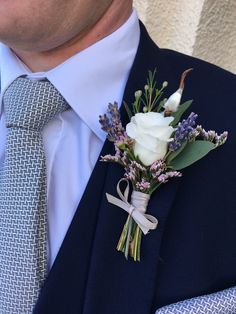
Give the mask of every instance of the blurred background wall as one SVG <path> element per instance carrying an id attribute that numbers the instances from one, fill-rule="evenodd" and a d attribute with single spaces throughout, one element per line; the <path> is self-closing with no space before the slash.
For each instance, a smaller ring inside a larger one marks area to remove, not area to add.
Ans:
<path id="1" fill-rule="evenodd" d="M 152 37 L 158 45 L 160 47 L 173 49 L 208 61 L 226 69 L 236 74 L 236 0 L 134 0 L 134 5 L 138 12 L 139 17 L 143 21 Z"/>

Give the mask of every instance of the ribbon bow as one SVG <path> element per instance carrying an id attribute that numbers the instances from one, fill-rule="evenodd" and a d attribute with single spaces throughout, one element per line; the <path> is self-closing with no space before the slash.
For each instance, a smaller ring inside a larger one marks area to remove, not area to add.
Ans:
<path id="1" fill-rule="evenodd" d="M 137 191 L 133 191 L 131 195 L 131 203 L 128 202 L 129 188 L 129 181 L 126 179 L 121 179 L 117 185 L 117 192 L 120 198 L 120 199 L 113 196 L 107 193 L 106 195 L 108 202 L 121 208 L 127 212 L 134 220 L 140 228 L 145 235 L 147 234 L 149 230 L 155 230 L 158 224 L 158 220 L 154 216 L 146 214 L 147 206 L 151 195 Z M 120 188 L 120 183 L 123 181 L 127 183 L 126 189 L 125 190 L 123 195 Z"/>

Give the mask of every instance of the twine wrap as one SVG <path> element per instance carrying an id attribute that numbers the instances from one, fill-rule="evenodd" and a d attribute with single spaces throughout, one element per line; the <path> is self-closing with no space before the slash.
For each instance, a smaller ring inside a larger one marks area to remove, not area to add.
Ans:
<path id="1" fill-rule="evenodd" d="M 137 191 L 132 191 L 131 198 L 131 204 L 128 200 L 129 192 L 129 181 L 126 179 L 121 179 L 117 185 L 117 192 L 120 198 L 117 198 L 107 193 L 106 194 L 107 199 L 109 203 L 119 207 L 127 212 L 134 220 L 140 228 L 145 235 L 151 230 L 157 229 L 158 221 L 154 216 L 146 214 L 148 203 L 150 199 L 150 195 L 148 194 Z M 121 182 L 126 182 L 127 186 L 123 194 L 122 193 L 120 187 Z"/>

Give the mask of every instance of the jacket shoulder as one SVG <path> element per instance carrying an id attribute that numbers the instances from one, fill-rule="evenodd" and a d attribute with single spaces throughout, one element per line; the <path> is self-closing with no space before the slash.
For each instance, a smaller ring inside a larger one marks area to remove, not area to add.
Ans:
<path id="1" fill-rule="evenodd" d="M 177 71 L 180 70 L 180 71 L 189 67 L 192 67 L 197 74 L 201 77 L 201 82 L 205 83 L 210 87 L 212 82 L 215 84 L 217 81 L 217 85 L 221 85 L 223 87 L 227 88 L 234 87 L 236 90 L 236 75 L 231 72 L 211 63 L 198 58 L 181 53 L 173 50 L 167 49 L 161 49 L 161 50 L 168 62 L 172 69 Z"/>

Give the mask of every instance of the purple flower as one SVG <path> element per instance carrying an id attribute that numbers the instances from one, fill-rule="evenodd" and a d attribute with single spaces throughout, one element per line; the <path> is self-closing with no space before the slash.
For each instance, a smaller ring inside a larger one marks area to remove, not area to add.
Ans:
<path id="1" fill-rule="evenodd" d="M 141 172 L 146 172 L 146 168 L 139 163 L 135 161 L 133 161 L 132 160 L 131 165 L 138 170 L 143 171 Z"/>
<path id="2" fill-rule="evenodd" d="M 114 104 L 109 103 L 108 107 L 107 114 L 106 114 L 99 116 L 99 121 L 101 125 L 102 130 L 104 130 L 108 135 L 108 140 L 112 141 L 113 142 L 118 141 L 120 137 L 124 136 L 125 131 L 123 127 L 121 122 L 120 115 L 117 102 L 114 102 Z"/>
<path id="3" fill-rule="evenodd" d="M 100 115 L 99 118 L 99 122 L 101 125 L 102 130 L 106 132 L 106 133 L 110 133 L 110 132 L 112 128 L 112 124 L 111 126 L 110 120 L 106 114 L 102 115 Z"/>
<path id="4" fill-rule="evenodd" d="M 218 147 L 222 145 L 226 142 L 228 136 L 228 132 L 226 131 L 219 135 L 213 130 L 207 131 L 201 126 L 199 124 L 196 128 L 196 132 L 197 131 L 199 136 L 204 140 L 213 142 L 214 144 L 215 142 L 215 146 Z"/>
<path id="5" fill-rule="evenodd" d="M 151 174 L 154 179 L 158 178 L 161 174 L 163 172 L 166 170 L 166 165 L 164 161 L 163 160 L 159 160 L 155 162 L 151 165 L 150 170 Z"/>
<path id="6" fill-rule="evenodd" d="M 136 189 L 142 191 L 150 189 L 151 186 L 150 183 L 143 178 L 141 181 L 142 182 L 137 182 L 136 185 Z"/>
<path id="7" fill-rule="evenodd" d="M 115 147 L 117 147 L 121 150 L 125 150 L 125 148 L 130 147 L 134 146 L 133 145 L 133 141 L 132 139 L 128 137 L 127 133 L 124 130 L 124 133 L 116 138 L 115 143 L 114 142 Z"/>
<path id="8" fill-rule="evenodd" d="M 218 147 L 222 145 L 226 142 L 228 136 L 228 132 L 226 131 L 224 131 L 224 132 L 216 137 L 216 147 Z"/>
<path id="9" fill-rule="evenodd" d="M 118 155 L 112 155 L 108 154 L 110 155 L 101 156 L 101 161 L 106 162 L 119 162 L 120 158 Z"/>
<path id="10" fill-rule="evenodd" d="M 158 177 L 158 181 L 161 183 L 165 183 L 168 182 L 169 179 L 175 177 L 180 177 L 183 175 L 180 172 L 176 171 L 170 171 L 168 172 L 164 173 L 166 174 L 162 174 Z"/>
<path id="11" fill-rule="evenodd" d="M 169 144 L 169 148 L 171 151 L 175 151 L 180 148 L 183 142 L 186 141 L 193 131 L 196 123 L 197 114 L 196 114 L 192 112 L 186 120 L 185 119 L 181 122 L 178 125 L 178 127 L 175 133 L 175 137 L 173 141 Z"/>
<path id="12" fill-rule="evenodd" d="M 135 180 L 138 173 L 137 169 L 132 165 L 130 165 L 126 168 L 126 172 L 124 176 L 129 180 L 133 181 Z"/>
<path id="13" fill-rule="evenodd" d="M 142 172 L 142 176 L 144 173 L 145 175 L 147 171 L 146 168 L 137 162 L 135 161 L 131 161 L 131 163 L 124 169 L 126 170 L 125 177 L 130 180 L 133 181 L 137 178 L 140 177 L 140 171 Z"/>
<path id="14" fill-rule="evenodd" d="M 121 161 L 124 167 L 127 167 L 129 162 L 129 158 L 128 153 L 127 151 L 124 151 L 122 158 L 121 156 Z"/>

